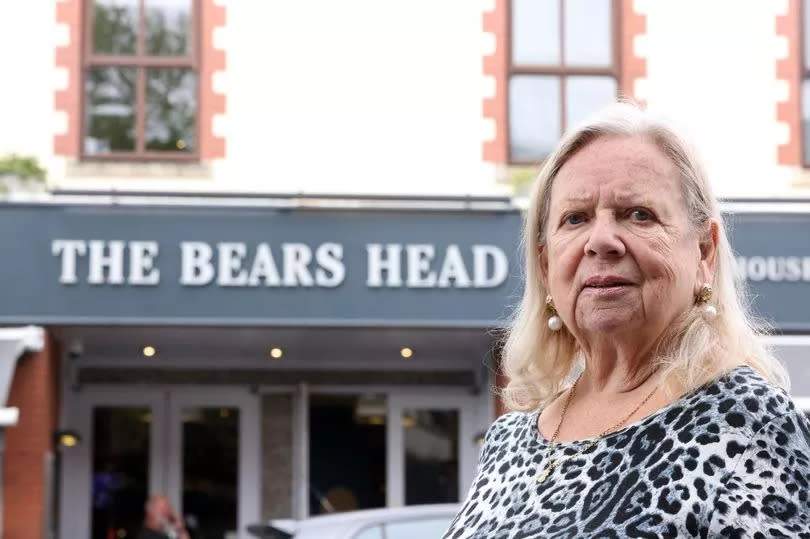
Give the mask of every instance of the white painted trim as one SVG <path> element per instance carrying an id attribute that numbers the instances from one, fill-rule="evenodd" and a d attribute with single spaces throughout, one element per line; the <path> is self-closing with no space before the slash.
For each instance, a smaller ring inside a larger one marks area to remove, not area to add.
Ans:
<path id="1" fill-rule="evenodd" d="M 164 408 L 161 394 L 158 390 L 117 388 L 113 390 L 88 390 L 74 395 L 77 401 L 75 406 L 76 414 L 72 419 L 82 442 L 69 450 L 63 451 L 62 456 L 60 487 L 60 536 L 65 538 L 80 537 L 89 537 L 92 518 L 91 488 L 92 480 L 92 426 L 93 408 L 100 406 L 115 406 L 150 407 L 152 414 L 152 420 L 150 424 L 149 493 L 165 492 L 165 488 L 162 484 L 164 462 L 156 458 L 164 444 L 162 438 L 165 422 L 161 412 Z"/>
<path id="2" fill-rule="evenodd" d="M 477 397 L 469 394 L 463 395 L 449 395 L 445 392 L 428 392 L 423 390 L 419 392 L 389 394 L 387 400 L 387 418 L 386 500 L 388 507 L 400 507 L 405 505 L 406 472 L 405 463 L 404 429 L 402 419 L 404 409 L 410 408 L 423 409 L 456 410 L 459 415 L 459 453 L 458 486 L 459 502 L 463 500 L 474 475 L 478 449 L 474 441 L 475 423 L 474 419 Z"/>
<path id="3" fill-rule="evenodd" d="M 0 428 L 8 427 L 12 427 L 17 425 L 19 420 L 19 408 L 15 407 L 5 407 L 0 409 Z"/>
<path id="4" fill-rule="evenodd" d="M 797 202 L 787 200 L 783 202 L 772 201 L 766 202 L 719 202 L 719 208 L 722 213 L 738 214 L 801 214 L 810 213 L 810 202 Z"/>
<path id="5" fill-rule="evenodd" d="M 404 438 L 402 424 L 402 406 L 389 394 L 386 403 L 387 407 L 386 430 L 386 506 L 390 508 L 404 506 L 405 480 Z"/>
<path id="6" fill-rule="evenodd" d="M 239 449 L 237 479 L 238 483 L 237 508 L 237 538 L 242 539 L 252 539 L 246 530 L 247 525 L 260 521 L 260 506 L 261 494 L 260 475 L 260 428 L 259 397 L 243 388 L 239 390 L 232 390 L 215 387 L 200 391 L 199 387 L 181 387 L 168 391 L 168 448 L 166 453 L 169 459 L 169 465 L 166 473 L 171 501 L 178 511 L 182 511 L 182 500 L 180 495 L 182 490 L 182 411 L 184 407 L 234 407 L 239 409 Z"/>
<path id="7" fill-rule="evenodd" d="M 185 387 L 153 386 L 148 389 L 116 386 L 87 387 L 79 393 L 72 393 L 68 400 L 77 400 L 76 413 L 71 419 L 82 440 L 81 444 L 63 452 L 63 463 L 61 472 L 60 535 L 64 537 L 90 537 L 91 507 L 91 484 L 92 416 L 93 408 L 100 406 L 148 406 L 152 414 L 149 457 L 149 494 L 166 493 L 179 510 L 179 477 L 182 472 L 180 461 L 180 410 L 183 405 L 206 406 L 238 406 L 240 411 L 238 519 L 239 539 L 251 539 L 245 528 L 249 524 L 259 521 L 261 493 L 260 488 L 260 420 L 258 395 L 251 394 L 244 388 L 205 387 L 203 392 L 199 386 Z"/>
<path id="8" fill-rule="evenodd" d="M 7 328 L 0 328 L 0 341 L 19 341 L 21 349 L 21 353 L 25 351 L 32 351 L 36 352 L 40 351 L 44 348 L 45 338 L 45 332 L 43 328 L 36 326 L 23 326 L 25 327 Z"/>
<path id="9" fill-rule="evenodd" d="M 33 326 L 10 328 L 0 328 L 0 407 L 5 406 L 10 390 L 17 361 L 24 352 L 38 352 L 44 349 L 45 341 L 45 333 L 44 328 Z"/>
<path id="10" fill-rule="evenodd" d="M 769 346 L 810 346 L 810 335 L 767 335 L 760 337 L 763 343 Z"/>

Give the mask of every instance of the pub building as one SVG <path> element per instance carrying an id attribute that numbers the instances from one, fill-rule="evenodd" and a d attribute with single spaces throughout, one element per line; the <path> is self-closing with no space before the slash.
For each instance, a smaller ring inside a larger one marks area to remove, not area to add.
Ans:
<path id="1" fill-rule="evenodd" d="M 4 432 L 44 440 L 33 460 L 46 458 L 46 506 L 39 510 L 61 537 L 133 537 L 140 527 L 146 495 L 163 492 L 210 537 L 225 537 L 265 518 L 310 516 L 330 511 L 457 501 L 472 480 L 480 438 L 496 412 L 492 355 L 496 333 L 520 293 L 517 251 L 521 214 L 508 198 L 391 198 L 346 200 L 326 197 L 174 197 L 163 195 L 148 196 L 55 196 L 44 202 L 0 204 L 0 281 L 2 288 L 0 343 L 6 383 L 15 376 L 4 413 L 12 414 Z M 20 470 L 23 454 L 6 445 L 5 470 Z M 55 434 L 75 445 L 58 444 L 52 455 L 50 441 Z"/>
<path id="2" fill-rule="evenodd" d="M 2 497 L 62 537 L 130 537 L 137 533 L 148 493 L 165 493 L 187 518 L 213 537 L 246 537 L 245 526 L 267 518 L 304 517 L 331 511 L 460 501 L 471 482 L 483 432 L 502 408 L 491 387 L 504 382 L 497 375 L 497 334 L 519 299 L 522 286 L 519 247 L 522 203 L 506 198 L 342 198 L 320 197 L 136 195 L 103 196 L 55 194 L 41 200 L 0 203 L 0 287 L 0 426 L 4 437 Z M 810 346 L 810 203 L 724 202 L 739 268 L 752 293 L 753 307 L 774 328 L 767 340 L 789 367 L 796 402 L 810 410 L 810 372 L 802 366 Z M 42 504 L 21 499 L 25 482 L 39 485 Z"/>

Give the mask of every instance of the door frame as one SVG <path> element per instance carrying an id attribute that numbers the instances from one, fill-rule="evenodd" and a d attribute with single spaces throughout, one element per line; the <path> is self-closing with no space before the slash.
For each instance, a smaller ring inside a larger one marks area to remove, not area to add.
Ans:
<path id="1" fill-rule="evenodd" d="M 458 483 L 459 503 L 463 500 L 467 488 L 473 479 L 477 449 L 474 438 L 475 427 L 474 416 L 476 399 L 469 395 L 453 395 L 421 392 L 415 393 L 398 392 L 389 395 L 387 401 L 387 418 L 386 422 L 387 436 L 387 484 L 386 495 L 388 507 L 400 507 L 405 505 L 406 476 L 405 463 L 405 427 L 402 420 L 403 412 L 407 409 L 454 410 L 458 412 L 459 423 L 458 468 Z"/>
<path id="2" fill-rule="evenodd" d="M 134 386 L 96 386 L 84 388 L 73 396 L 74 401 L 68 404 L 72 413 L 67 422 L 79 433 L 82 442 L 62 455 L 60 487 L 59 537 L 89 537 L 92 518 L 91 484 L 92 478 L 91 450 L 94 442 L 92 428 L 93 408 L 100 406 L 148 406 L 151 410 L 148 482 L 148 494 L 166 493 L 179 510 L 181 461 L 179 410 L 182 405 L 221 406 L 240 408 L 237 532 L 238 539 L 250 539 L 245 526 L 260 521 L 260 441 L 259 396 L 243 388 L 199 386 L 159 386 L 146 388 Z"/>
<path id="3" fill-rule="evenodd" d="M 169 424 L 166 456 L 168 467 L 166 492 L 169 492 L 171 502 L 178 511 L 182 511 L 181 487 L 182 463 L 182 438 L 181 427 L 183 406 L 220 407 L 234 407 L 239 409 L 239 440 L 237 510 L 237 537 L 244 539 L 253 538 L 246 531 L 246 526 L 260 521 L 261 481 L 259 398 L 245 389 L 207 388 L 203 391 L 199 389 L 181 387 L 171 390 L 168 401 L 168 418 Z"/>
<path id="4" fill-rule="evenodd" d="M 396 507 L 404 505 L 405 481 L 403 436 L 401 422 L 397 430 L 392 423 L 393 406 L 416 407 L 430 407 L 436 409 L 459 409 L 459 501 L 463 500 L 467 490 L 474 477 L 479 447 L 475 440 L 476 429 L 480 430 L 491 422 L 490 412 L 492 408 L 486 394 L 473 394 L 467 389 L 436 386 L 416 388 L 397 386 L 336 386 L 331 385 L 315 386 L 310 385 L 298 390 L 294 431 L 302 433 L 300 442 L 295 445 L 295 458 L 300 472 L 299 476 L 309 482 L 309 407 L 311 395 L 353 395 L 372 394 L 385 395 L 387 404 L 386 421 L 386 507 Z M 295 486 L 294 495 L 296 500 L 308 500 L 308 490 L 305 485 L 299 484 Z M 297 503 L 295 518 L 309 517 L 309 504 Z"/>

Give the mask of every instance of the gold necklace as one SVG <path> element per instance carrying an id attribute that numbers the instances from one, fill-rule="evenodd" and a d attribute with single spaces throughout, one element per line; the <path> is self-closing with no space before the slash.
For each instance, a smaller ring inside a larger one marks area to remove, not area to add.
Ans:
<path id="1" fill-rule="evenodd" d="M 581 375 L 574 383 L 564 405 L 559 422 L 549 442 L 549 445 L 544 459 L 547 463 L 544 469 L 537 479 L 537 483 L 542 483 L 550 474 L 555 469 L 564 463 L 583 454 L 599 442 L 602 437 L 620 427 L 634 415 L 653 395 L 658 389 L 657 384 L 653 389 L 638 406 L 635 407 L 629 414 L 616 424 L 600 433 L 597 437 L 588 442 L 584 447 L 575 453 L 569 456 L 564 456 L 557 459 L 551 460 L 550 457 L 562 424 Z"/>

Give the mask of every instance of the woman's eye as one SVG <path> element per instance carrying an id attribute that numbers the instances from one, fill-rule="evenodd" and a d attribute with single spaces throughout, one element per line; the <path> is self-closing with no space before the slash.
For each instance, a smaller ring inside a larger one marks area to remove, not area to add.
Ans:
<path id="1" fill-rule="evenodd" d="M 646 210 L 642 209 L 633 209 L 630 213 L 631 218 L 636 221 L 647 221 L 652 220 L 653 217 L 651 213 Z"/>
<path id="2" fill-rule="evenodd" d="M 574 225 L 581 224 L 584 220 L 584 216 L 578 212 L 574 214 L 570 214 L 564 218 L 564 224 Z"/>

